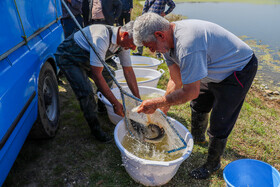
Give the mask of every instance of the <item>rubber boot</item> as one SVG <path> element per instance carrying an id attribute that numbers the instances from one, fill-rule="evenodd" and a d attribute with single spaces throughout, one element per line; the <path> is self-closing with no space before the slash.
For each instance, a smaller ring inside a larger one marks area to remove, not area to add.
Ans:
<path id="1" fill-rule="evenodd" d="M 156 51 L 156 56 L 158 59 L 162 58 L 162 57 L 161 53 L 157 52 Z"/>
<path id="2" fill-rule="evenodd" d="M 91 134 L 98 140 L 102 142 L 108 142 L 112 141 L 112 137 L 111 137 L 108 135 L 101 129 L 99 121 L 96 114 L 97 108 L 93 93 L 89 95 L 85 97 L 79 98 L 81 108 L 83 112 L 89 126 L 91 130 Z"/>
<path id="3" fill-rule="evenodd" d="M 98 99 L 97 103 L 98 107 L 97 112 L 100 114 L 107 114 L 107 109 L 105 105 L 102 101 Z"/>
<path id="4" fill-rule="evenodd" d="M 137 52 L 135 53 L 131 53 L 135 56 L 142 56 L 143 52 L 143 46 L 139 46 L 138 48 L 137 46 Z"/>
<path id="5" fill-rule="evenodd" d="M 90 130 L 91 128 L 91 133 L 98 141 L 102 142 L 107 143 L 112 141 L 112 137 L 111 137 L 101 129 L 99 122 L 97 118 L 93 119 L 89 124 Z"/>
<path id="6" fill-rule="evenodd" d="M 190 176 L 193 178 L 198 179 L 207 179 L 211 174 L 219 169 L 220 169 L 221 165 L 220 163 L 221 157 L 223 153 L 226 146 L 227 138 L 223 139 L 214 138 L 210 138 L 208 151 L 208 155 L 206 163 L 200 167 L 190 172 Z"/>
<path id="7" fill-rule="evenodd" d="M 205 143 L 205 133 L 207 128 L 208 122 L 208 118 L 209 114 L 208 113 L 204 113 L 196 112 L 196 111 L 192 109 L 191 124 L 191 133 L 193 137 L 194 143 L 197 144 Z"/>

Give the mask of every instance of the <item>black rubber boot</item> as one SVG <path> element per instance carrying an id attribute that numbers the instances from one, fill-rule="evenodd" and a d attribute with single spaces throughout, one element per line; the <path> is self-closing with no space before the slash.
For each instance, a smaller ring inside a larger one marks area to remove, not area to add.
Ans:
<path id="1" fill-rule="evenodd" d="M 157 52 L 156 55 L 156 57 L 160 59 L 161 57 L 162 59 L 162 57 L 161 53 Z"/>
<path id="2" fill-rule="evenodd" d="M 196 112 L 196 111 L 192 109 L 191 124 L 191 133 L 193 137 L 193 139 L 195 144 L 205 143 L 205 133 L 207 128 L 208 122 L 208 118 L 209 114 L 208 113 L 204 113 Z"/>
<path id="3" fill-rule="evenodd" d="M 104 103 L 98 99 L 97 103 L 98 107 L 97 112 L 100 114 L 106 114 L 107 113 L 107 109 Z"/>
<path id="4" fill-rule="evenodd" d="M 142 56 L 143 52 L 143 46 L 139 46 L 138 48 L 137 46 L 137 52 L 135 53 L 131 53 L 135 56 Z"/>
<path id="5" fill-rule="evenodd" d="M 219 169 L 220 169 L 221 165 L 220 163 L 221 157 L 223 153 L 226 146 L 227 138 L 223 139 L 214 138 L 210 138 L 209 144 L 207 161 L 205 164 L 198 168 L 190 172 L 190 176 L 193 178 L 198 179 L 207 179 L 211 174 Z"/>
<path id="6" fill-rule="evenodd" d="M 91 134 L 98 140 L 102 142 L 108 142 L 112 141 L 112 137 L 111 137 L 108 135 L 101 129 L 99 121 L 97 117 L 97 106 L 94 97 L 93 93 L 85 97 L 79 98 L 80 104 L 80 106 L 83 112 L 89 126 L 91 130 Z"/>
<path id="7" fill-rule="evenodd" d="M 106 143 L 111 142 L 113 140 L 112 137 L 111 137 L 101 129 L 98 119 L 97 118 L 95 119 L 89 124 L 91 131 L 91 133 L 98 141 Z"/>

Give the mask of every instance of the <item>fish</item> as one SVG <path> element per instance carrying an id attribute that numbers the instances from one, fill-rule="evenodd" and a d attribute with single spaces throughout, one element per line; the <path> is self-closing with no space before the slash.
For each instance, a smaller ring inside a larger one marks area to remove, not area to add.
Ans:
<path id="1" fill-rule="evenodd" d="M 151 124 L 145 125 L 130 119 L 130 122 L 134 130 L 137 134 L 139 139 L 145 141 L 145 142 L 154 143 L 160 143 L 163 138 L 165 134 L 165 132 L 164 128 L 159 126 L 155 124 L 149 123 Z"/>
<path id="2" fill-rule="evenodd" d="M 149 124 L 145 129 L 145 136 L 144 134 L 145 140 L 146 142 L 157 143 L 159 143 L 163 138 L 165 134 L 165 132 L 164 128 L 157 126 L 159 125 L 153 124 Z"/>

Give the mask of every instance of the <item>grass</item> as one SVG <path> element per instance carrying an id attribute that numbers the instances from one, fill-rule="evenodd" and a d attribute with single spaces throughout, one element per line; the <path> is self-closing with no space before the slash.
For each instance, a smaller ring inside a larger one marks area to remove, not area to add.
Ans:
<path id="1" fill-rule="evenodd" d="M 48 140 L 27 140 L 20 153 L 3 186 L 106 186 L 125 186 L 142 186 L 131 179 L 122 164 L 120 153 L 117 147 L 114 143 L 108 144 L 102 144 L 95 140 L 91 135 L 78 103 L 68 83 L 64 80 L 64 84 L 59 87 L 61 113 L 60 128 L 55 138 Z M 271 100 L 263 95 L 256 81 L 253 85 L 248 94 L 234 129 L 229 137 L 227 145 L 222 161 L 222 169 L 215 173 L 208 180 L 196 180 L 192 179 L 188 176 L 188 172 L 200 165 L 204 162 L 207 156 L 207 145 L 195 145 L 191 155 L 187 160 L 182 163 L 177 173 L 166 186 L 190 186 L 194 187 L 207 186 L 219 187 L 225 185 L 222 174 L 222 170 L 226 165 L 235 160 L 243 158 L 248 158 L 261 160 L 270 164 L 280 171 L 280 136 L 279 138 L 280 130 L 280 100 Z M 190 108 L 188 103 L 177 106 L 172 106 L 168 114 L 183 124 L 190 130 Z M 106 115 L 98 115 L 102 123 L 102 127 L 112 135 L 114 127 Z M 168 71 L 166 64 L 162 64 L 159 68 L 164 69 L 166 72 L 160 80 L 158 88 L 165 89 L 169 78 Z M 135 1 L 134 12 L 140 13 L 141 6 Z M 153 56 L 149 51 L 145 49 L 143 54 Z"/>
<path id="2" fill-rule="evenodd" d="M 28 140 L 24 145 L 4 185 L 5 186 L 22 186 L 26 185 L 45 186 L 142 186 L 132 180 L 123 167 L 119 150 L 114 143 L 110 144 L 102 144 L 95 140 L 91 135 L 69 84 L 65 81 L 63 86 L 64 91 L 60 91 L 61 109 L 61 113 L 60 128 L 57 135 L 54 139 L 41 141 Z M 248 158 L 261 160 L 270 164 L 280 171 L 280 158 L 279 154 L 280 150 L 279 124 L 280 108 L 275 105 L 272 107 L 266 105 L 266 100 L 261 94 L 255 84 L 248 95 L 244 104 L 238 120 L 229 138 L 225 152 L 222 161 L 222 169 L 215 173 L 210 179 L 204 180 L 193 180 L 188 176 L 188 172 L 203 163 L 207 156 L 207 145 L 195 145 L 191 155 L 180 167 L 178 171 L 171 181 L 164 186 L 226 186 L 222 176 L 222 170 L 226 165 L 235 160 L 243 158 Z M 187 104 L 176 106 L 172 106 L 168 114 L 183 124 L 190 130 L 190 108 L 188 102 Z M 107 117 L 99 115 L 103 128 L 112 134 L 114 126 Z M 169 76 L 166 72 L 159 82 L 159 87 L 164 89 Z M 167 70 L 166 64 L 162 64 L 159 68 Z"/>

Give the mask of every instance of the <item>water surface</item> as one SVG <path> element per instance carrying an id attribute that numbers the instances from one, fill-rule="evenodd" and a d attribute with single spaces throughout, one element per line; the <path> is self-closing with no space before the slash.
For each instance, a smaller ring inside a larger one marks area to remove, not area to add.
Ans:
<path id="1" fill-rule="evenodd" d="M 186 16 L 190 19 L 200 19 L 213 22 L 218 24 L 240 37 L 250 45 L 254 50 L 260 62 L 260 67 L 258 73 L 258 78 L 268 85 L 280 90 L 280 17 L 280 4 L 270 4 L 266 5 L 262 4 L 236 3 L 222 3 L 177 3 L 175 8 L 172 13 Z"/>

